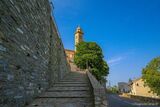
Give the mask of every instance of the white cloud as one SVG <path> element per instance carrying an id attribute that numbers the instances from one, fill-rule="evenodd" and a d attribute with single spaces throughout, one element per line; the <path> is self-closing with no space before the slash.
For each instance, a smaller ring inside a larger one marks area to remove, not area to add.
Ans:
<path id="1" fill-rule="evenodd" d="M 125 56 L 118 56 L 120 57 L 115 57 L 110 59 L 109 61 L 108 59 L 108 64 L 111 66 L 116 65 L 120 62 L 125 59 Z"/>
<path id="2" fill-rule="evenodd" d="M 135 49 L 134 51 L 133 49 L 129 51 L 120 55 L 116 57 L 114 57 L 108 60 L 108 64 L 111 66 L 117 65 L 117 64 L 121 63 L 121 62 L 135 53 Z"/>
<path id="3" fill-rule="evenodd" d="M 109 60 L 108 63 L 109 64 L 116 63 L 122 60 L 123 58 L 124 60 L 124 58 L 120 56 L 121 57 L 117 57 Z"/>

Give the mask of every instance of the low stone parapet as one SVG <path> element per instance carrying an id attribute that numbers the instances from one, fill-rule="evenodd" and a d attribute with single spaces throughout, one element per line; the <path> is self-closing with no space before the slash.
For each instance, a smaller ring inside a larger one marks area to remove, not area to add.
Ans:
<path id="1" fill-rule="evenodd" d="M 130 95 L 130 98 L 144 102 L 145 102 L 156 105 L 160 105 L 160 98 L 155 98 L 142 96 Z"/>
<path id="2" fill-rule="evenodd" d="M 93 89 L 94 99 L 95 107 L 107 107 L 107 104 L 106 93 L 105 89 L 98 81 L 88 70 L 87 73 L 87 74 Z"/>

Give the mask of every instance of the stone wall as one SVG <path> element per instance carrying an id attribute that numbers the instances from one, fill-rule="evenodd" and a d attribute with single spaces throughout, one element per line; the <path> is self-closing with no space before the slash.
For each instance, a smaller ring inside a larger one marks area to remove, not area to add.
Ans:
<path id="1" fill-rule="evenodd" d="M 89 78 L 93 91 L 94 97 L 94 101 L 95 107 L 108 107 L 106 95 L 106 91 L 103 85 L 99 84 L 101 83 L 99 82 L 98 81 L 90 72 L 91 71 L 86 70 L 88 78 Z"/>
<path id="2" fill-rule="evenodd" d="M 65 54 L 62 42 L 57 32 L 57 29 L 54 20 L 51 16 L 51 10 L 50 5 L 48 0 L 0 0 L 0 107 L 21 107 L 24 105 L 29 103 L 34 98 L 51 86 L 57 81 L 61 79 L 66 73 L 70 71 L 70 69 L 67 63 Z"/>
<path id="3" fill-rule="evenodd" d="M 147 102 L 147 105 L 153 105 L 151 106 L 155 105 L 160 106 L 160 98 L 155 98 L 142 96 L 132 95 L 129 94 L 128 96 L 130 96 L 128 97 L 142 102 L 145 103 Z"/>

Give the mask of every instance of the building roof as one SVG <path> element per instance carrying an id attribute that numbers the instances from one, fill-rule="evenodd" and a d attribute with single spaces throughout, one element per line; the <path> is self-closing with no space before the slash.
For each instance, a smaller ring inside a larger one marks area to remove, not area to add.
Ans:
<path id="1" fill-rule="evenodd" d="M 140 80 L 141 79 L 143 78 L 140 77 L 134 80 L 132 80 L 132 82 L 136 82 Z"/>
<path id="2" fill-rule="evenodd" d="M 65 49 L 65 51 L 76 52 L 73 50 Z"/>
<path id="3" fill-rule="evenodd" d="M 141 79 L 143 78 L 140 77 L 134 80 L 131 80 L 133 81 L 128 84 L 131 85 L 136 82 L 140 80 Z"/>

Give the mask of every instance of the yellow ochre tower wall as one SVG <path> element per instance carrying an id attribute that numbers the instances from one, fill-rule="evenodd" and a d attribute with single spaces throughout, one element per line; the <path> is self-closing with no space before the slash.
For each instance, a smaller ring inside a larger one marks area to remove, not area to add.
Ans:
<path id="1" fill-rule="evenodd" d="M 75 33 L 75 53 L 76 51 L 76 47 L 79 43 L 83 41 L 83 34 L 84 34 L 81 28 L 79 27 L 81 26 L 78 26 Z"/>

